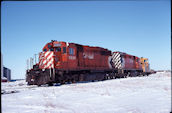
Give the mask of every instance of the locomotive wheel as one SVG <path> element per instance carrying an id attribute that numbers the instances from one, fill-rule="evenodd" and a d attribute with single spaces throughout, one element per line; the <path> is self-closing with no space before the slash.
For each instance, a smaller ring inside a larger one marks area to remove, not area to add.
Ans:
<path id="1" fill-rule="evenodd" d="M 65 80 L 61 80 L 60 84 L 63 85 L 61 84 L 65 84 Z"/>
<path id="2" fill-rule="evenodd" d="M 49 85 L 47 86 L 53 86 L 53 83 L 51 82 L 47 84 Z"/>
<path id="3" fill-rule="evenodd" d="M 108 80 L 108 76 L 106 74 L 105 79 L 106 80 Z"/>
<path id="4" fill-rule="evenodd" d="M 72 78 L 72 83 L 76 83 L 75 78 Z"/>
<path id="5" fill-rule="evenodd" d="M 67 79 L 67 83 L 70 84 L 70 79 Z"/>
<path id="6" fill-rule="evenodd" d="M 84 74 L 80 74 L 79 76 L 79 80 L 80 82 L 84 80 Z"/>

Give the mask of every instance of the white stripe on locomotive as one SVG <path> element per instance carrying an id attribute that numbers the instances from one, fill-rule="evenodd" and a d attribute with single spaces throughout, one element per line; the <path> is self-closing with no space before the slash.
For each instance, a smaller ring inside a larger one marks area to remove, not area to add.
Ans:
<path id="1" fill-rule="evenodd" d="M 46 64 L 44 68 L 48 68 L 52 63 L 53 65 L 53 58 L 51 58 L 51 59 L 47 64 L 47 66 Z"/>
<path id="2" fill-rule="evenodd" d="M 121 55 L 118 53 L 117 53 L 113 56 L 115 56 L 113 59 L 114 64 L 115 68 L 121 69 L 122 68 Z"/>
<path id="3" fill-rule="evenodd" d="M 119 53 L 114 59 L 115 59 L 116 62 L 120 57 Z"/>
<path id="4" fill-rule="evenodd" d="M 116 53 L 114 57 L 115 60 L 116 58 L 116 57 L 120 55 L 119 53 Z"/>
<path id="5" fill-rule="evenodd" d="M 39 63 L 40 67 L 45 68 L 43 69 L 48 68 L 53 68 L 54 66 L 53 52 L 46 51 L 48 52 L 42 52 L 40 55 L 40 62 Z"/>
<path id="6" fill-rule="evenodd" d="M 48 62 L 49 59 L 53 56 L 53 52 L 49 53 L 51 54 L 46 54 L 44 57 L 43 65 L 44 64 L 47 62 Z"/>
<path id="7" fill-rule="evenodd" d="M 119 55 L 114 58 L 113 59 L 114 62 L 117 62 L 120 55 Z"/>

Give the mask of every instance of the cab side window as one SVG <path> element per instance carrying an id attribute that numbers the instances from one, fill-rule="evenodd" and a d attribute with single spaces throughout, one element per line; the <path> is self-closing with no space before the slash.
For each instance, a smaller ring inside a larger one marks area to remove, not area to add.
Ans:
<path id="1" fill-rule="evenodd" d="M 136 62 L 139 62 L 139 59 L 136 59 Z"/>
<path id="2" fill-rule="evenodd" d="M 56 49 L 56 52 L 60 52 L 61 50 L 60 46 L 59 48 L 58 46 Z"/>
<path id="3" fill-rule="evenodd" d="M 63 47 L 63 53 L 66 53 L 66 47 Z"/>
<path id="4" fill-rule="evenodd" d="M 74 55 L 74 49 L 73 48 L 69 48 L 69 53 L 70 55 Z"/>

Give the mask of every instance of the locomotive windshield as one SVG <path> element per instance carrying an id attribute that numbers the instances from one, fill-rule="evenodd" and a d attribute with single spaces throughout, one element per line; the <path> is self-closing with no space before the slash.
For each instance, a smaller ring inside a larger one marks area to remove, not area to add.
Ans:
<path id="1" fill-rule="evenodd" d="M 50 48 L 50 51 L 54 51 L 54 48 Z"/>
<path id="2" fill-rule="evenodd" d="M 66 47 L 63 47 L 63 53 L 66 53 Z"/>
<path id="3" fill-rule="evenodd" d="M 46 50 L 48 49 L 44 49 L 44 52 L 48 51 Z"/>

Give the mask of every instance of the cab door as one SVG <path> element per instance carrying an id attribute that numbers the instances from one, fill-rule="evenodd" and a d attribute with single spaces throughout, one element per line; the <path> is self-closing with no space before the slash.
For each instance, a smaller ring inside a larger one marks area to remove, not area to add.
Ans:
<path id="1" fill-rule="evenodd" d="M 59 68 L 61 65 L 62 58 L 61 55 L 61 47 L 55 47 L 54 50 L 54 57 L 55 61 L 54 61 L 56 65 L 55 64 L 56 68 Z"/>
<path id="2" fill-rule="evenodd" d="M 62 64 L 64 69 L 68 69 L 68 61 L 67 54 L 68 56 L 67 51 L 67 47 L 66 46 L 62 46 L 62 53 L 61 51 L 62 59 Z"/>
<path id="3" fill-rule="evenodd" d="M 77 45 L 77 49 L 76 47 L 77 51 L 76 55 L 77 61 L 77 65 L 81 70 L 84 66 L 84 62 L 83 51 L 83 47 L 81 45 Z"/>
<path id="4" fill-rule="evenodd" d="M 77 63 L 78 60 L 76 56 L 77 55 L 77 51 L 76 47 L 72 46 L 69 46 L 68 49 L 68 68 L 69 70 L 73 70 L 77 69 L 77 67 L 78 61 Z"/>
<path id="5" fill-rule="evenodd" d="M 63 63 L 67 62 L 67 53 L 66 46 L 63 46 L 62 49 L 62 61 Z"/>

